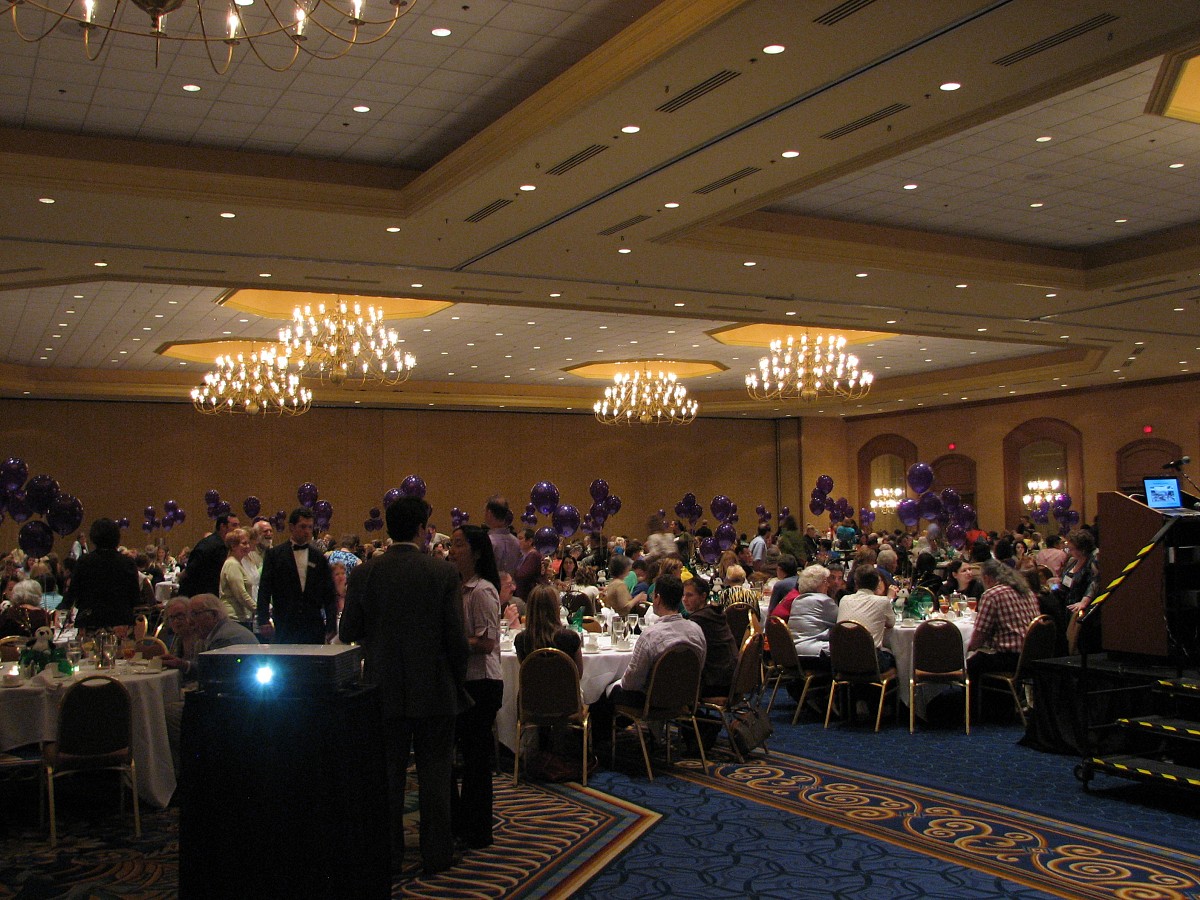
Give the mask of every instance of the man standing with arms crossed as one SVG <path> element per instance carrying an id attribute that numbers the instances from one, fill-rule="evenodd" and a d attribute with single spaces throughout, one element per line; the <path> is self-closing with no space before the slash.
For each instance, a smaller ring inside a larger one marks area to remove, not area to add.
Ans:
<path id="1" fill-rule="evenodd" d="M 420 498 L 404 497 L 386 508 L 388 535 L 397 543 L 354 569 L 350 578 L 340 632 L 342 642 L 358 641 L 365 647 L 365 681 L 379 686 L 387 754 L 393 873 L 400 873 L 404 849 L 403 815 L 406 772 L 411 747 L 415 752 L 419 785 L 420 845 L 423 872 L 428 876 L 456 864 L 450 818 L 455 724 L 469 652 L 463 624 L 458 571 L 449 562 L 426 555 L 416 543 L 428 518 L 428 505 Z"/>

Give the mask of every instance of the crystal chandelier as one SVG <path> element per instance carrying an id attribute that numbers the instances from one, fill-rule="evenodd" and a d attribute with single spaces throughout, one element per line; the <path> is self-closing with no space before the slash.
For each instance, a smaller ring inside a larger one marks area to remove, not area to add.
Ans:
<path id="1" fill-rule="evenodd" d="M 205 414 L 300 415 L 309 410 L 312 398 L 311 391 L 301 386 L 299 376 L 287 371 L 288 359 L 275 353 L 274 348 L 266 348 L 247 354 L 242 353 L 218 356 L 213 370 L 205 375 L 203 384 L 191 390 L 191 397 L 195 409 Z"/>
<path id="2" fill-rule="evenodd" d="M 89 61 L 98 59 L 112 33 L 155 40 L 155 64 L 158 65 L 161 41 L 177 42 L 180 47 L 201 44 L 214 71 L 221 76 L 229 70 L 236 48 L 244 42 L 261 64 L 277 72 L 287 71 L 302 54 L 329 61 L 345 55 L 354 47 L 375 43 L 389 35 L 399 19 L 413 7 L 415 0 L 370 0 L 385 11 L 377 17 L 370 15 L 366 0 L 346 0 L 345 5 L 327 0 L 69 0 L 59 7 L 45 0 L 0 0 L 7 4 L 15 33 L 27 43 L 40 42 L 68 21 L 76 24 L 82 33 L 84 51 Z M 166 24 L 170 13 L 171 27 Z"/>
<path id="3" fill-rule="evenodd" d="M 904 497 L 905 492 L 903 488 L 875 488 L 873 492 L 874 496 L 870 504 L 871 508 L 887 512 L 894 512 L 900 502 Z"/>
<path id="4" fill-rule="evenodd" d="M 805 332 L 797 347 L 790 335 L 785 341 L 776 339 L 770 343 L 770 355 L 760 358 L 758 371 L 746 375 L 747 390 L 752 398 L 758 400 L 798 400 L 809 403 L 828 398 L 850 400 L 859 399 L 869 391 L 874 379 L 872 373 L 860 370 L 857 357 L 842 352 L 846 344 L 845 337 L 832 335 L 812 337 Z"/>
<path id="5" fill-rule="evenodd" d="M 688 424 L 694 420 L 698 411 L 698 402 L 687 399 L 687 391 L 677 380 L 675 373 L 659 371 L 655 376 L 650 371 L 647 364 L 642 369 L 615 374 L 613 385 L 605 388 L 604 399 L 596 401 L 593 408 L 597 419 L 605 425 L 629 425 Z"/>
<path id="6" fill-rule="evenodd" d="M 1043 503 L 1054 503 L 1057 498 L 1061 496 L 1060 490 L 1061 482 L 1056 479 L 1051 480 L 1032 480 L 1027 483 L 1027 492 L 1021 499 L 1026 508 L 1032 510 L 1040 508 Z"/>
<path id="7" fill-rule="evenodd" d="M 316 375 L 337 387 L 349 379 L 392 386 L 407 380 L 416 363 L 414 355 L 400 350 L 398 332 L 384 328 L 382 312 L 377 307 L 367 306 L 365 314 L 357 303 L 350 309 L 345 301 L 339 301 L 336 307 L 328 312 L 324 304 L 319 304 L 314 315 L 311 306 L 295 307 L 292 325 L 281 330 L 279 334 L 286 353 L 295 359 L 301 375 Z"/>

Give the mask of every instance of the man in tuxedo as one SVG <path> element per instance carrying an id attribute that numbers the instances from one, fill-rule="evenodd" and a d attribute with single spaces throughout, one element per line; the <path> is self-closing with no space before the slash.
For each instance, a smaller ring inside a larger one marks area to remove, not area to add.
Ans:
<path id="1" fill-rule="evenodd" d="M 179 595 L 190 597 L 201 594 L 219 594 L 220 572 L 228 554 L 224 538 L 229 532 L 241 526 L 236 515 L 224 515 L 217 518 L 214 532 L 201 540 L 193 548 L 188 559 L 187 567 L 180 581 Z"/>
<path id="2" fill-rule="evenodd" d="M 343 642 L 359 641 L 365 648 L 365 681 L 378 685 L 385 728 L 393 872 L 401 872 L 404 849 L 404 793 L 410 748 L 415 750 L 419 791 L 421 863 L 427 875 L 453 866 L 456 860 L 450 820 L 455 719 L 465 677 L 469 649 L 464 627 L 458 572 L 452 564 L 424 553 L 417 543 L 428 517 L 428 507 L 423 499 L 405 496 L 386 508 L 387 528 L 394 545 L 352 570 L 339 634 Z"/>
<path id="3" fill-rule="evenodd" d="M 312 510 L 299 506 L 288 518 L 290 541 L 271 549 L 264 555 L 257 604 L 257 619 L 260 632 L 268 642 L 290 644 L 322 644 L 332 637 L 337 628 L 337 597 L 330 566 L 318 547 L 312 544 L 314 517 Z"/>

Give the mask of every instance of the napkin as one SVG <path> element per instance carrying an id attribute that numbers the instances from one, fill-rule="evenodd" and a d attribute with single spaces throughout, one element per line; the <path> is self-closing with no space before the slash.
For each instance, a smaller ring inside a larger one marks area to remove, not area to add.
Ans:
<path id="1" fill-rule="evenodd" d="M 57 690 L 62 688 L 62 680 L 55 677 L 55 669 L 47 667 L 30 679 L 29 685 L 42 687 L 48 690 Z"/>

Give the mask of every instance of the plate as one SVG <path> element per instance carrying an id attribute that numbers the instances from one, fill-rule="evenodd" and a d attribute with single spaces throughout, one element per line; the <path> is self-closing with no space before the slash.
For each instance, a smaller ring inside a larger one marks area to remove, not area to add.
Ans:
<path id="1" fill-rule="evenodd" d="M 582 651 L 583 654 L 590 655 L 594 655 L 598 654 L 603 651 L 599 648 L 590 649 L 585 647 Z"/>

